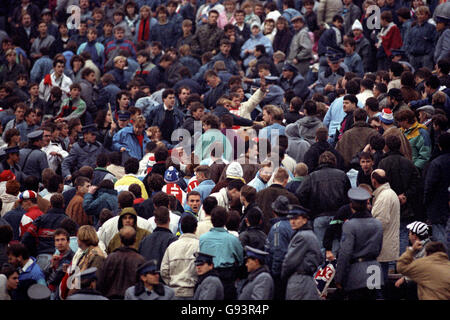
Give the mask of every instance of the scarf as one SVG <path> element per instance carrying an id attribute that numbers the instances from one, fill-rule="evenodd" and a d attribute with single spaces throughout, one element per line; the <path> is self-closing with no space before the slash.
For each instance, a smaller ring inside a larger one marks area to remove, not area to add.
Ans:
<path id="1" fill-rule="evenodd" d="M 146 19 L 141 21 L 141 22 L 139 25 L 138 37 L 138 41 L 148 41 L 149 39 L 150 28 L 146 26 L 149 25 L 149 18 Z"/>

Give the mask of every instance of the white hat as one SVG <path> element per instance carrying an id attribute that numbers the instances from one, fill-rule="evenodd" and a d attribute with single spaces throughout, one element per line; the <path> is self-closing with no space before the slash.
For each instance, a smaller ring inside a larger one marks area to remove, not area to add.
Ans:
<path id="1" fill-rule="evenodd" d="M 255 26 L 259 28 L 260 30 L 261 28 L 260 22 L 259 24 L 257 21 L 255 21 L 251 24 L 251 28 L 252 30 L 254 26 L 255 28 Z"/>
<path id="2" fill-rule="evenodd" d="M 416 234 L 420 236 L 424 236 L 428 235 L 428 225 L 424 223 L 419 221 L 416 221 L 412 223 L 407 225 L 407 229 Z"/>
<path id="3" fill-rule="evenodd" d="M 226 177 L 229 178 L 238 179 L 242 180 L 243 178 L 243 170 L 241 165 L 237 162 L 233 162 L 229 164 L 226 170 Z"/>
<path id="4" fill-rule="evenodd" d="M 361 30 L 363 30 L 363 27 L 360 21 L 359 20 L 355 20 L 352 26 L 352 30 L 351 28 L 352 31 L 356 29 Z"/>

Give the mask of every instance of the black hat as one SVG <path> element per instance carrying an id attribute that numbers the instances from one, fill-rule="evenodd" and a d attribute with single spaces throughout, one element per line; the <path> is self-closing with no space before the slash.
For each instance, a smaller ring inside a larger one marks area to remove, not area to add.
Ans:
<path id="1" fill-rule="evenodd" d="M 18 153 L 19 153 L 20 149 L 18 146 L 12 146 L 14 147 L 6 148 L 4 150 L 5 154 Z"/>
<path id="2" fill-rule="evenodd" d="M 150 260 L 141 265 L 137 270 L 138 274 L 140 275 L 144 275 L 148 273 L 159 273 L 158 266 L 158 264 L 156 260 L 152 259 L 153 260 Z"/>
<path id="3" fill-rule="evenodd" d="M 214 256 L 205 253 L 199 252 L 194 253 L 195 258 L 196 256 L 195 262 L 194 262 L 196 266 L 204 264 L 204 263 L 213 264 L 213 260 Z"/>
<path id="4" fill-rule="evenodd" d="M 41 16 L 45 14 L 52 14 L 51 10 L 48 8 L 44 8 L 41 13 Z"/>
<path id="5" fill-rule="evenodd" d="M 43 135 L 43 130 L 36 130 L 32 132 L 27 135 L 28 140 L 32 141 L 33 140 L 38 140 L 42 139 Z"/>
<path id="6" fill-rule="evenodd" d="M 283 64 L 282 71 L 291 71 L 295 73 L 296 71 L 297 73 L 297 68 L 291 64 L 287 62 Z"/>
<path id="7" fill-rule="evenodd" d="M 265 76 L 266 85 L 267 84 L 276 84 L 278 81 L 278 77 L 274 76 Z"/>
<path id="8" fill-rule="evenodd" d="M 96 134 L 97 132 L 97 128 L 95 124 L 89 124 L 82 127 L 82 131 L 83 135 L 85 133 L 92 133 Z"/>
<path id="9" fill-rule="evenodd" d="M 282 195 L 281 195 L 276 198 L 276 199 L 272 204 L 271 206 L 273 211 L 279 215 L 285 215 L 289 213 L 289 201 L 287 197 Z"/>
<path id="10" fill-rule="evenodd" d="M 90 279 L 97 279 L 97 269 L 96 267 L 92 267 L 82 271 L 79 275 L 81 280 Z"/>
<path id="11" fill-rule="evenodd" d="M 326 57 L 333 63 L 339 62 L 339 61 L 342 57 L 342 52 L 339 51 L 331 47 L 327 47 L 326 52 Z"/>
<path id="12" fill-rule="evenodd" d="M 355 187 L 357 188 L 351 188 L 348 192 L 347 194 L 349 199 L 356 201 L 365 201 L 371 198 L 371 196 L 369 192 L 365 189 L 360 187 Z"/>
<path id="13" fill-rule="evenodd" d="M 309 219 L 309 210 L 299 205 L 289 205 L 289 213 L 286 217 L 290 219 L 299 216 L 303 216 Z"/>
<path id="14" fill-rule="evenodd" d="M 263 262 L 264 262 L 269 253 L 247 245 L 244 249 L 245 249 L 245 254 L 246 252 L 245 258 L 254 258 L 258 259 Z"/>
<path id="15" fill-rule="evenodd" d="M 28 288 L 27 293 L 28 297 L 32 300 L 48 300 L 50 297 L 51 293 L 50 289 L 46 286 L 42 284 L 37 283 L 32 285 Z"/>
<path id="16" fill-rule="evenodd" d="M 127 111 L 122 110 L 118 111 L 118 119 L 122 121 L 125 121 L 130 119 L 131 115 L 128 111 Z"/>

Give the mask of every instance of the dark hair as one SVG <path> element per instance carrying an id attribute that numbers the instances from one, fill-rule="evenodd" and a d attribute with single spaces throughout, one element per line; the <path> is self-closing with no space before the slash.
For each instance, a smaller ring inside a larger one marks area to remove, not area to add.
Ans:
<path id="1" fill-rule="evenodd" d="M 379 111 L 379 104 L 378 100 L 374 97 L 370 97 L 366 100 L 365 104 L 368 108 L 370 111 L 377 112 Z"/>
<path id="2" fill-rule="evenodd" d="M 337 14 L 333 16 L 332 21 L 333 22 L 334 22 L 338 21 L 342 23 L 344 22 L 343 17 L 339 14 Z"/>
<path id="3" fill-rule="evenodd" d="M 234 231 L 238 231 L 240 223 L 240 215 L 238 211 L 234 210 L 230 210 L 229 212 L 228 210 L 228 216 L 226 226 L 227 230 Z"/>
<path id="4" fill-rule="evenodd" d="M 97 155 L 96 162 L 97 166 L 99 167 L 103 167 L 103 168 L 107 166 L 109 160 L 107 155 L 104 153 L 100 153 Z"/>
<path id="5" fill-rule="evenodd" d="M 406 120 L 408 123 L 409 124 L 413 124 L 415 121 L 416 117 L 414 111 L 413 111 L 409 109 L 405 109 L 397 112 L 397 113 L 395 116 L 396 121 L 398 122 Z"/>
<path id="6" fill-rule="evenodd" d="M 227 210 L 224 208 L 220 206 L 218 206 L 214 208 L 211 213 L 211 221 L 214 227 L 223 227 L 226 225 L 227 219 Z"/>
<path id="7" fill-rule="evenodd" d="M 176 93 L 174 89 L 168 88 L 170 89 L 165 89 L 162 94 L 162 98 L 163 100 L 167 98 L 170 95 L 175 95 Z"/>
<path id="8" fill-rule="evenodd" d="M 354 111 L 353 115 L 355 122 L 358 121 L 363 121 L 365 122 L 367 118 L 367 114 L 366 110 L 359 108 L 358 108 Z"/>
<path id="9" fill-rule="evenodd" d="M 374 81 L 373 81 L 370 79 L 362 79 L 360 85 L 361 86 L 369 90 L 372 90 L 374 86 Z"/>
<path id="10" fill-rule="evenodd" d="M 169 198 L 167 194 L 163 192 L 157 192 L 153 197 L 153 203 L 156 208 L 162 206 L 168 207 L 169 205 Z"/>
<path id="11" fill-rule="evenodd" d="M 56 229 L 53 236 L 55 237 L 59 235 L 64 235 L 67 241 L 68 239 L 68 242 L 70 238 L 70 234 L 67 232 L 68 231 L 62 228 L 57 228 L 59 229 Z"/>
<path id="12" fill-rule="evenodd" d="M 358 104 L 358 100 L 356 96 L 352 94 L 348 94 L 346 95 L 345 95 L 343 99 L 344 101 L 346 100 L 351 102 L 356 105 Z"/>
<path id="13" fill-rule="evenodd" d="M 23 258 L 23 260 L 27 260 L 30 256 L 29 251 L 25 245 L 21 243 L 11 243 L 7 248 L 7 255 L 12 255 L 16 257 L 20 257 L 19 256 Z"/>
<path id="14" fill-rule="evenodd" d="M 319 164 L 328 164 L 333 166 L 334 167 L 336 166 L 337 160 L 335 155 L 329 151 L 324 151 L 319 157 Z"/>
<path id="15" fill-rule="evenodd" d="M 396 14 L 401 17 L 405 19 L 410 19 L 411 17 L 410 9 L 406 7 L 400 7 L 402 8 L 397 9 Z"/>
<path id="16" fill-rule="evenodd" d="M 130 185 L 129 184 L 128 191 L 130 191 L 134 195 L 136 199 L 142 197 L 142 193 L 141 188 L 138 184 L 134 183 Z"/>
<path id="17" fill-rule="evenodd" d="M 181 231 L 184 233 L 195 233 L 198 223 L 197 218 L 192 215 L 187 215 L 182 218 L 180 223 Z"/>
<path id="18" fill-rule="evenodd" d="M 230 190 L 237 189 L 239 192 L 244 185 L 245 185 L 241 180 L 237 179 L 234 179 L 228 184 L 227 189 Z"/>
<path id="19" fill-rule="evenodd" d="M 114 184 L 111 180 L 107 179 L 105 179 L 101 181 L 98 185 L 99 188 L 109 189 L 110 190 L 114 190 Z"/>
<path id="20" fill-rule="evenodd" d="M 440 86 L 440 82 L 439 78 L 435 75 L 430 76 L 425 82 L 425 85 L 432 88 L 433 89 L 438 89 Z"/>
<path id="21" fill-rule="evenodd" d="M 165 146 L 161 146 L 156 149 L 154 153 L 155 157 L 155 161 L 158 162 L 162 161 L 166 161 L 169 155 L 167 148 Z"/>
<path id="22" fill-rule="evenodd" d="M 155 222 L 158 225 L 163 225 L 168 223 L 169 222 L 170 214 L 169 210 L 167 207 L 161 206 L 159 207 L 158 207 L 154 210 Z"/>
<path id="23" fill-rule="evenodd" d="M 53 194 L 50 199 L 50 203 L 52 208 L 56 208 L 63 209 L 64 207 L 64 198 L 62 194 L 60 193 L 55 193 L 57 194 Z"/>
<path id="24" fill-rule="evenodd" d="M 385 139 L 382 135 L 378 134 L 373 136 L 369 139 L 369 143 L 371 147 L 375 150 L 380 151 L 384 149 L 385 143 Z"/>
<path id="25" fill-rule="evenodd" d="M 446 58 L 439 60 L 437 63 L 438 67 L 443 74 L 447 75 L 450 71 L 450 59 L 444 59 Z"/>
<path id="26" fill-rule="evenodd" d="M 360 91 L 360 87 L 359 83 L 355 80 L 352 79 L 352 80 L 347 81 L 345 85 L 345 89 L 347 94 L 357 95 Z"/>
<path id="27" fill-rule="evenodd" d="M 125 162 L 124 166 L 125 172 L 127 174 L 137 174 L 139 170 L 139 160 L 135 158 L 130 158 Z"/>
<path id="28" fill-rule="evenodd" d="M 386 84 L 380 82 L 375 84 L 375 88 L 381 93 L 387 93 L 387 88 Z"/>
<path id="29" fill-rule="evenodd" d="M 391 71 L 392 71 L 394 76 L 399 77 L 403 73 L 404 69 L 403 65 L 397 62 L 391 62 L 389 69 Z"/>
<path id="30" fill-rule="evenodd" d="M 255 201 L 257 192 L 255 188 L 251 186 L 247 185 L 243 185 L 240 191 L 242 196 L 246 199 L 247 202 L 252 203 Z"/>
<path id="31" fill-rule="evenodd" d="M 136 239 L 136 231 L 133 227 L 132 229 L 132 233 L 128 234 L 124 232 L 120 231 L 119 232 L 119 236 L 122 244 L 127 247 L 131 246 L 135 243 Z"/>
<path id="32" fill-rule="evenodd" d="M 3 274 L 8 278 L 15 273 L 19 273 L 17 269 L 12 265 L 8 263 L 4 263 L 1 267 L 0 272 L 0 274 Z"/>
<path id="33" fill-rule="evenodd" d="M 229 114 L 225 113 L 227 114 L 223 114 L 220 118 L 220 122 L 224 124 L 225 128 L 230 129 L 232 128 L 233 124 L 233 117 L 231 113 Z"/>
<path id="34" fill-rule="evenodd" d="M 203 201 L 202 206 L 203 204 L 203 209 L 205 212 L 205 214 L 210 215 L 212 211 L 216 206 L 217 208 L 218 203 L 216 198 L 211 196 L 207 196 Z"/>
<path id="35" fill-rule="evenodd" d="M 135 199 L 133 194 L 131 192 L 127 191 L 121 191 L 119 195 L 118 196 L 118 200 L 119 206 L 121 209 L 129 207 L 133 207 L 134 199 Z"/>
<path id="36" fill-rule="evenodd" d="M 92 73 L 94 73 L 96 72 L 92 69 L 88 67 L 84 68 L 81 74 L 81 77 L 84 79 Z"/>
<path id="37" fill-rule="evenodd" d="M 388 135 L 385 139 L 385 143 L 386 145 L 390 151 L 399 151 L 401 146 L 401 141 L 399 137 L 394 135 Z"/>
<path id="38" fill-rule="evenodd" d="M 61 221 L 60 228 L 62 228 L 66 230 L 69 234 L 70 236 L 74 236 L 76 235 L 78 230 L 78 226 L 76 222 L 71 219 L 72 218 L 66 217 L 68 218 L 65 218 Z"/>
<path id="39" fill-rule="evenodd" d="M 53 193 L 58 191 L 60 185 L 63 184 L 63 180 L 62 176 L 55 174 L 56 175 L 52 175 L 48 182 L 48 184 L 47 188 L 50 193 Z"/>
<path id="40" fill-rule="evenodd" d="M 159 174 L 153 173 L 147 178 L 148 186 L 152 192 L 156 192 L 161 191 L 163 187 L 165 184 L 163 176 Z"/>
<path id="41" fill-rule="evenodd" d="M 262 215 L 260 210 L 257 210 L 253 209 L 255 210 L 250 210 L 246 217 L 248 222 L 250 225 L 251 226 L 258 226 L 260 223 L 262 219 Z"/>
<path id="42" fill-rule="evenodd" d="M 373 161 L 374 160 L 373 155 L 369 152 L 362 152 L 359 154 L 359 158 L 360 160 L 363 159 L 369 159 Z"/>
<path id="43" fill-rule="evenodd" d="M 447 152 L 450 151 L 450 133 L 446 132 L 444 132 L 439 136 L 438 141 L 439 146 L 441 147 L 443 152 Z"/>
<path id="44" fill-rule="evenodd" d="M 411 88 L 415 89 L 415 82 L 414 75 L 412 72 L 408 71 L 404 71 L 401 75 L 401 85 Z"/>
<path id="45" fill-rule="evenodd" d="M 317 106 L 316 102 L 315 102 L 311 100 L 306 100 L 304 104 L 304 109 L 307 113 L 307 114 L 311 116 L 316 114 L 317 112 Z"/>

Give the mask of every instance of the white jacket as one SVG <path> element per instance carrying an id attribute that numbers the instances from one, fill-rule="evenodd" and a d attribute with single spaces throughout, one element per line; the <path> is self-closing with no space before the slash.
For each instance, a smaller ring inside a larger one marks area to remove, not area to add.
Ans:
<path id="1" fill-rule="evenodd" d="M 178 297 L 194 297 L 194 290 L 197 279 L 197 275 L 194 262 L 195 260 L 194 253 L 199 252 L 199 240 L 193 233 L 183 233 L 177 241 L 171 243 L 166 250 L 161 263 L 160 272 L 162 279 L 167 285 L 175 290 L 175 295 Z"/>
<path id="2" fill-rule="evenodd" d="M 224 207 L 225 209 L 229 209 L 229 201 L 226 187 L 220 189 L 219 192 L 214 193 L 209 196 L 211 196 L 216 198 L 218 203 L 218 206 Z"/>
<path id="3" fill-rule="evenodd" d="M 238 115 L 243 118 L 245 118 L 251 120 L 251 113 L 256 107 L 264 98 L 265 97 L 265 93 L 259 89 L 245 102 L 241 103 L 240 107 L 239 108 L 239 113 Z"/>
<path id="4" fill-rule="evenodd" d="M 382 223 L 383 231 L 383 240 L 382 249 L 377 259 L 380 262 L 396 261 L 399 257 L 399 245 L 400 215 L 400 202 L 397 195 L 390 187 L 389 183 L 385 183 L 377 188 L 373 193 L 374 199 L 372 210 L 372 215 Z"/>
<path id="5" fill-rule="evenodd" d="M 63 100 L 69 96 L 70 88 L 71 83 L 72 85 L 72 80 L 63 73 L 60 79 L 57 80 L 56 81 L 54 71 L 50 76 L 51 81 L 51 85 L 44 84 L 45 78 L 41 80 L 41 81 L 39 85 L 39 98 L 43 99 L 44 101 L 48 101 L 52 87 L 59 87 L 62 91 L 62 100 Z"/>
<path id="6" fill-rule="evenodd" d="M 1 199 L 3 204 L 2 209 L 0 213 L 1 218 L 2 217 L 9 211 L 13 209 L 16 200 L 17 201 L 18 200 L 18 196 L 16 196 L 9 194 L 5 193 L 1 195 L 0 198 Z"/>
<path id="7" fill-rule="evenodd" d="M 119 216 L 115 216 L 106 221 L 99 229 L 97 233 L 100 242 L 99 246 L 103 249 L 108 247 L 109 243 L 115 235 L 119 232 L 118 225 Z M 148 220 L 138 216 L 137 219 L 137 227 L 147 230 L 152 233 L 153 229 L 151 224 Z"/>

